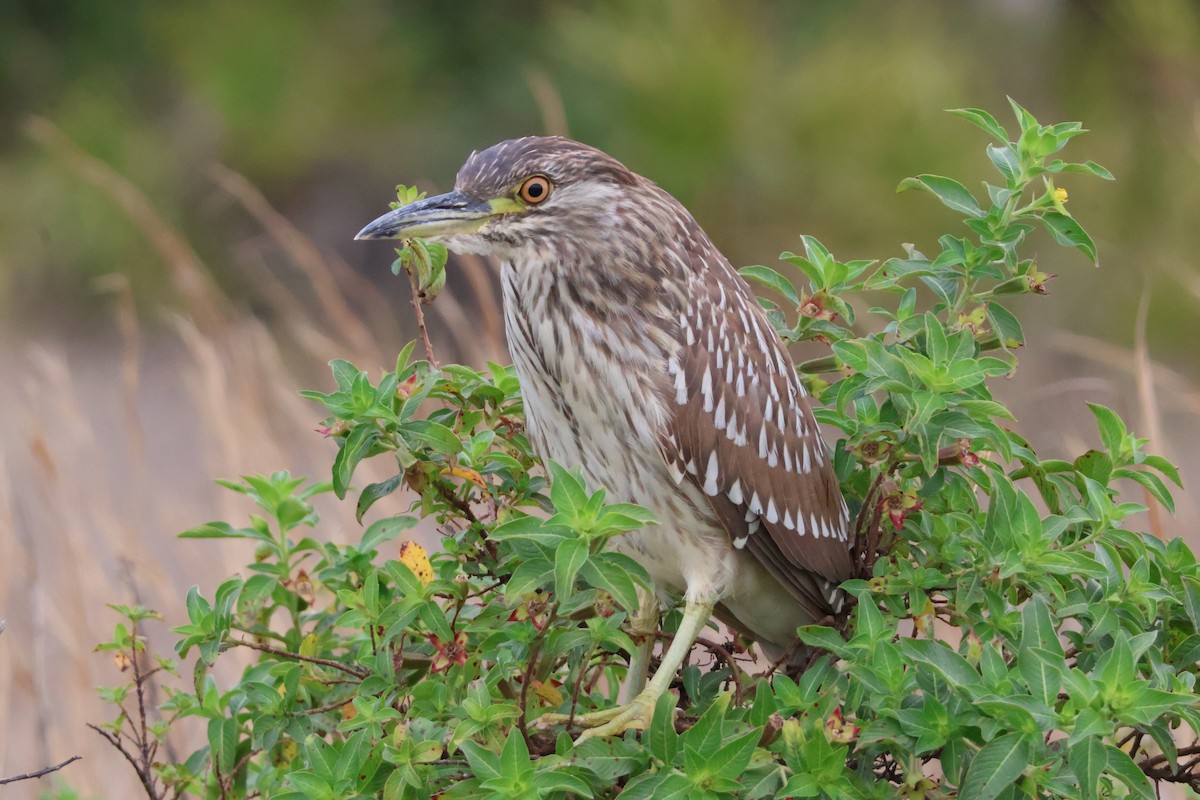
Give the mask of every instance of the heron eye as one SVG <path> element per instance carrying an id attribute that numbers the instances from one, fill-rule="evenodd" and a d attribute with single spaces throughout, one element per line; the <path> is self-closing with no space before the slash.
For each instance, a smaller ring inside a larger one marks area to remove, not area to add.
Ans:
<path id="1" fill-rule="evenodd" d="M 530 205 L 536 205 L 541 203 L 546 200 L 550 192 L 551 184 L 548 178 L 540 175 L 536 175 L 525 180 L 521 185 L 518 191 L 519 198 Z"/>

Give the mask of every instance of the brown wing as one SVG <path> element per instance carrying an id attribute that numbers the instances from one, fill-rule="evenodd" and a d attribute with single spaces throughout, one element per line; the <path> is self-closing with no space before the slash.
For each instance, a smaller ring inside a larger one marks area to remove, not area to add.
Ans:
<path id="1" fill-rule="evenodd" d="M 832 469 L 832 462 L 789 354 L 742 278 L 724 262 L 693 277 L 693 292 L 679 320 L 681 350 L 669 360 L 671 420 L 662 442 L 663 453 L 679 481 L 690 480 L 706 494 L 736 547 L 749 549 L 817 618 L 841 605 L 835 584 L 851 576 L 849 514 Z"/>

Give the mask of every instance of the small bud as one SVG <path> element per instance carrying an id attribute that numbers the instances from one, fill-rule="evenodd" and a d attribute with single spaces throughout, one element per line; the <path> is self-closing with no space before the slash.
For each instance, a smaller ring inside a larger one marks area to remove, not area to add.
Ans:
<path id="1" fill-rule="evenodd" d="M 436 652 L 431 665 L 431 672 L 435 673 L 445 671 L 452 665 L 464 665 L 468 658 L 468 637 L 466 631 L 461 631 L 456 634 L 454 640 L 447 642 L 443 642 L 434 634 L 429 634 L 429 640 Z"/>
<path id="2" fill-rule="evenodd" d="M 1043 272 L 1037 271 L 1032 271 L 1025 276 L 1028 288 L 1030 292 L 1042 295 L 1048 295 L 1046 283 L 1057 276 L 1049 275 Z"/>
<path id="3" fill-rule="evenodd" d="M 403 399 L 410 397 L 417 387 L 417 376 L 415 373 L 404 381 L 398 384 L 396 391 L 397 396 Z"/>
<path id="4" fill-rule="evenodd" d="M 986 330 L 986 326 L 987 310 L 985 306 L 980 306 L 970 312 L 960 312 L 952 327 L 956 331 L 967 330 L 971 332 L 973 336 L 978 336 Z"/>
<path id="5" fill-rule="evenodd" d="M 880 502 L 880 506 L 886 513 L 897 531 L 901 530 L 906 519 L 909 514 L 920 509 L 922 505 L 914 490 L 896 491 L 886 497 Z"/>
<path id="6" fill-rule="evenodd" d="M 966 636 L 966 652 L 965 656 L 970 664 L 977 667 L 982 657 L 982 641 L 973 629 Z"/>
<path id="7" fill-rule="evenodd" d="M 524 596 L 521 602 L 509 617 L 509 621 L 530 621 L 536 630 L 541 631 L 546 627 L 549 617 L 550 596 L 548 592 L 539 591 L 532 594 Z"/>
<path id="8" fill-rule="evenodd" d="M 1052 195 L 1055 202 L 1059 204 L 1065 204 L 1068 200 L 1068 193 L 1066 189 L 1061 187 L 1057 187 L 1053 191 Z"/>
<path id="9" fill-rule="evenodd" d="M 977 454 L 970 450 L 970 439 L 958 439 L 957 443 L 959 454 L 959 458 L 962 464 L 967 467 L 976 467 L 980 465 L 980 460 Z"/>
<path id="10" fill-rule="evenodd" d="M 597 615 L 603 618 L 609 618 L 615 613 L 616 609 L 612 596 L 608 592 L 602 591 L 598 591 L 596 600 L 594 605 Z"/>
<path id="11" fill-rule="evenodd" d="M 894 443 L 884 438 L 867 439 L 851 449 L 861 462 L 868 464 L 879 462 L 886 458 L 893 448 Z"/>
<path id="12" fill-rule="evenodd" d="M 855 725 L 851 722 L 843 719 L 842 711 L 839 707 L 825 720 L 825 732 L 831 742 L 845 744 L 856 740 L 861 730 L 860 726 Z"/>

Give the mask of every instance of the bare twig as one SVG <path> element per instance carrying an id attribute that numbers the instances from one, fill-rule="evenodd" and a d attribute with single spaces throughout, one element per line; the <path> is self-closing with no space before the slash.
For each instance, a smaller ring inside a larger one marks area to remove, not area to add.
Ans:
<path id="1" fill-rule="evenodd" d="M 235 639 L 230 642 L 235 645 L 245 647 L 274 655 L 282 658 L 316 664 L 332 668 L 361 679 L 365 678 L 369 675 L 368 671 L 358 669 L 336 661 L 308 656 L 248 641 Z"/>
<path id="2" fill-rule="evenodd" d="M 58 764 L 31 772 L 7 778 L 0 778 L 0 785 L 12 783 L 25 780 L 40 778 L 46 775 L 57 771 L 78 760 L 82 759 L 82 756 L 75 755 Z"/>
<path id="3" fill-rule="evenodd" d="M 153 776 L 143 771 L 133 753 L 128 750 L 121 741 L 120 737 L 101 728 L 91 723 L 87 723 L 87 727 L 91 728 L 99 734 L 123 755 L 133 768 L 150 800 L 161 800 L 162 796 L 156 789 L 153 782 Z"/>
<path id="4" fill-rule="evenodd" d="M 425 295 L 420 289 L 416 273 L 412 270 L 408 270 L 408 274 L 413 297 L 411 304 L 414 309 L 422 343 L 429 363 L 435 368 L 441 369 L 436 357 L 429 337 L 422 306 L 425 301 Z"/>

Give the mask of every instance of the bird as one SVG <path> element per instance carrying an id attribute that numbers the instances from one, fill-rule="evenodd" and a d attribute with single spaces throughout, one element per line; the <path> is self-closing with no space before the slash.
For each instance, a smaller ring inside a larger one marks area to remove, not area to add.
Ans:
<path id="1" fill-rule="evenodd" d="M 795 644 L 797 627 L 822 620 L 843 607 L 841 583 L 854 573 L 850 515 L 808 395 L 788 351 L 750 287 L 683 205 L 666 191 L 599 149 L 557 135 L 510 139 L 471 154 L 457 174 L 453 191 L 393 209 L 364 227 L 355 239 L 430 238 L 457 253 L 489 255 L 500 261 L 506 340 L 523 396 L 528 437 L 540 458 L 579 468 L 589 491 L 605 488 L 610 501 L 635 502 L 652 511 L 657 523 L 612 539 L 610 545 L 641 563 L 657 589 L 643 594 L 630 622 L 653 632 L 659 619 L 660 597 L 682 599 L 682 618 L 654 676 L 645 678 L 654 638 L 644 636 L 632 658 L 622 706 L 573 717 L 585 729 L 579 740 L 645 728 L 681 664 L 713 616 L 757 641 L 767 657 L 780 658 Z"/>

